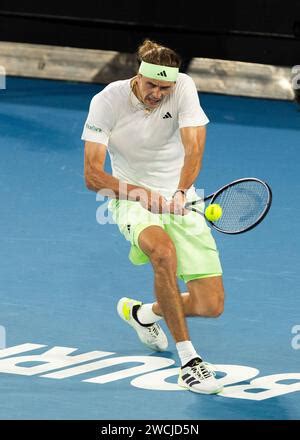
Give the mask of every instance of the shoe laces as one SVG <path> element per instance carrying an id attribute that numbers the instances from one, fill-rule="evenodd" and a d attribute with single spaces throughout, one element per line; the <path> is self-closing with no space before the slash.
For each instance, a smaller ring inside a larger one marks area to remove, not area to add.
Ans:
<path id="1" fill-rule="evenodd" d="M 191 368 L 191 369 L 195 376 L 196 376 L 200 379 L 205 379 L 215 376 L 215 372 L 209 367 L 209 364 L 199 361 L 201 360 L 196 360 L 194 364 Z"/>
<path id="2" fill-rule="evenodd" d="M 203 363 L 210 372 L 215 378 L 216 375 L 217 368 L 216 366 L 212 364 L 207 362 L 203 362 Z"/>
<path id="3" fill-rule="evenodd" d="M 159 329 L 157 325 L 155 324 L 151 325 L 153 326 L 147 327 L 148 331 L 149 332 L 151 336 L 156 337 L 159 335 Z"/>

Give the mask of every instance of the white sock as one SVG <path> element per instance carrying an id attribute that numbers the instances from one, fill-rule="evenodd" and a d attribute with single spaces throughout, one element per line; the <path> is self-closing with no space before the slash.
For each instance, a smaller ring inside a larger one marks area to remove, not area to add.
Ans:
<path id="1" fill-rule="evenodd" d="M 176 343 L 176 347 L 178 351 L 178 354 L 180 358 L 182 366 L 186 364 L 191 360 L 197 357 L 200 357 L 197 353 L 191 341 L 184 341 Z"/>
<path id="2" fill-rule="evenodd" d="M 144 304 L 138 309 L 137 314 L 138 320 L 143 324 L 150 324 L 158 321 L 162 319 L 163 319 L 163 317 L 158 315 L 153 312 L 152 308 L 153 304 Z"/>

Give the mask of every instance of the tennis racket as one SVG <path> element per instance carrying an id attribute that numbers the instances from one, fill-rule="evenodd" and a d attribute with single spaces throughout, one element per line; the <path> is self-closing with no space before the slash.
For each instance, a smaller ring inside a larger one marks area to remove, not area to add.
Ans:
<path id="1" fill-rule="evenodd" d="M 272 200 L 272 193 L 271 189 L 267 183 L 257 178 L 243 178 L 234 181 L 224 186 L 215 192 L 201 199 L 186 203 L 186 208 L 204 215 L 204 202 L 210 200 L 210 204 L 216 203 L 221 206 L 223 214 L 217 221 L 210 221 L 206 219 L 211 226 L 218 231 L 227 234 L 236 234 L 243 233 L 250 230 L 259 224 L 266 216 L 271 206 Z"/>

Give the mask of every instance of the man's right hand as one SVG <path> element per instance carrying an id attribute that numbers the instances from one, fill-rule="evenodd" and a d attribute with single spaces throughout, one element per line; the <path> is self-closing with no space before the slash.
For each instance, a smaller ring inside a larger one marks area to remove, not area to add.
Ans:
<path id="1" fill-rule="evenodd" d="M 163 213 L 170 212 L 170 209 L 169 204 L 165 198 L 160 194 L 158 192 L 152 191 L 146 191 L 140 195 L 138 200 L 141 205 L 146 209 L 153 213 L 157 214 L 158 213 Z"/>

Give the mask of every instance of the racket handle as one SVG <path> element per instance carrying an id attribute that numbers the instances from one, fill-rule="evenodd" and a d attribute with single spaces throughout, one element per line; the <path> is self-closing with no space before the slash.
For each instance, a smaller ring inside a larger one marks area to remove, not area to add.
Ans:
<path id="1" fill-rule="evenodd" d="M 198 200 L 187 202 L 186 201 L 185 207 L 188 208 L 191 206 L 195 206 L 197 204 L 202 202 L 202 203 L 206 200 L 204 199 L 198 199 Z"/>

